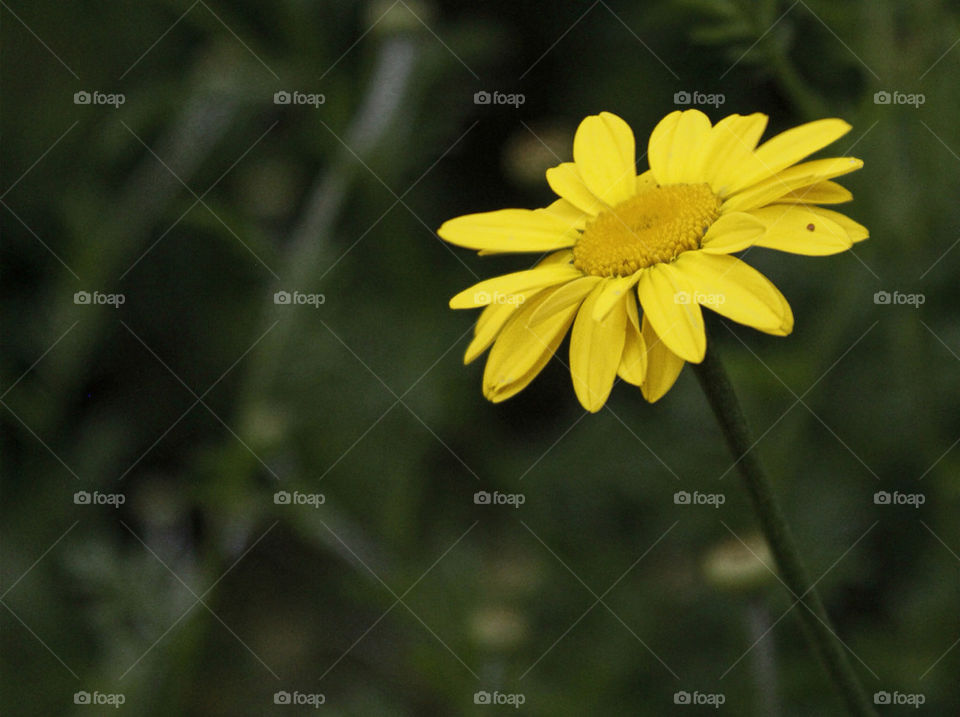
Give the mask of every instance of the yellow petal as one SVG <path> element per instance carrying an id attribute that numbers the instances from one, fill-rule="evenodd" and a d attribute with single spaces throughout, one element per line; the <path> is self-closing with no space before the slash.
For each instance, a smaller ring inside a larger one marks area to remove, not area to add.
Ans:
<path id="1" fill-rule="evenodd" d="M 690 183 L 700 183 L 704 181 L 704 168 L 709 159 L 713 137 L 713 126 L 708 116 L 698 110 L 693 110 L 687 117 L 682 117 L 674 136 L 675 142 L 679 142 L 688 147 L 688 152 L 681 171 L 676 174 L 676 181 Z"/>
<path id="2" fill-rule="evenodd" d="M 536 264 L 536 268 L 557 265 L 567 265 L 571 264 L 573 257 L 572 251 L 565 249 L 550 253 Z"/>
<path id="3" fill-rule="evenodd" d="M 514 313 L 520 309 L 531 298 L 541 290 L 532 290 L 518 295 L 518 300 L 511 303 L 501 303 L 488 305 L 482 312 L 474 327 L 474 337 L 464 353 L 464 364 L 469 364 L 479 356 L 493 343 L 499 332 Z"/>
<path id="4" fill-rule="evenodd" d="M 610 394 L 620 363 L 626 335 L 626 308 L 623 300 L 616 304 L 603 321 L 597 321 L 593 319 L 594 307 L 605 288 L 605 284 L 599 284 L 587 297 L 580 308 L 573 326 L 570 343 L 570 368 L 574 387 L 577 397 L 585 409 L 591 412 L 600 410 Z"/>
<path id="5" fill-rule="evenodd" d="M 546 178 L 549 185 L 556 194 L 568 202 L 591 217 L 608 208 L 604 202 L 593 194 L 584 182 L 579 171 L 574 163 L 568 162 L 546 170 Z"/>
<path id="6" fill-rule="evenodd" d="M 827 180 L 799 188 L 776 200 L 782 203 L 829 204 L 837 204 L 850 201 L 854 198 L 850 191 L 838 183 Z"/>
<path id="7" fill-rule="evenodd" d="M 793 329 L 793 317 L 789 305 L 781 293 L 767 278 L 744 262 L 732 256 L 707 254 L 703 252 L 691 251 L 680 255 L 673 265 L 697 288 L 693 298 L 700 304 L 734 321 L 774 335 L 786 335 Z"/>
<path id="8" fill-rule="evenodd" d="M 625 300 L 627 313 L 626 334 L 621 360 L 616 374 L 625 381 L 636 386 L 641 386 L 645 380 L 647 363 L 647 353 L 641 330 L 641 326 L 635 299 L 629 295 Z"/>
<path id="9" fill-rule="evenodd" d="M 568 228 L 579 231 L 583 231 L 590 216 L 578 208 L 567 200 L 561 198 L 547 206 L 541 211 L 555 217 L 566 224 Z"/>
<path id="10" fill-rule="evenodd" d="M 709 253 L 726 254 L 742 251 L 752 245 L 765 232 L 765 225 L 757 219 L 749 214 L 740 212 L 733 212 L 722 216 L 709 227 L 701 242 L 702 251 Z"/>
<path id="11" fill-rule="evenodd" d="M 644 398 L 651 403 L 655 402 L 668 392 L 675 382 L 685 364 L 684 360 L 672 352 L 654 331 L 645 314 L 642 323 L 642 334 L 647 352 L 647 368 L 644 382 L 641 387 Z"/>
<path id="12" fill-rule="evenodd" d="M 730 186 L 748 159 L 753 160 L 753 152 L 767 125 L 767 115 L 756 113 L 747 116 L 731 115 L 718 122 L 711 130 L 710 135 L 702 150 L 703 158 L 703 180 L 709 183 L 714 192 L 723 197 L 727 195 Z"/>
<path id="13" fill-rule="evenodd" d="M 722 206 L 723 211 L 748 211 L 777 201 L 782 197 L 803 187 L 855 171 L 863 166 L 862 160 L 849 157 L 816 160 L 791 167 L 728 198 Z"/>
<path id="14" fill-rule="evenodd" d="M 618 302 L 631 292 L 630 290 L 638 280 L 642 269 L 628 276 L 611 278 L 607 280 L 602 292 L 595 302 L 593 317 L 595 321 L 602 321 Z"/>
<path id="15" fill-rule="evenodd" d="M 851 219 L 842 213 L 819 207 L 809 207 L 810 211 L 836 223 L 845 230 L 850 240 L 855 243 L 865 240 L 869 237 L 869 231 L 866 227 Z"/>
<path id="16" fill-rule="evenodd" d="M 845 251 L 851 247 L 852 241 L 844 228 L 827 216 L 803 205 L 777 204 L 749 212 L 766 226 L 766 233 L 755 242 L 755 246 L 763 247 L 791 253 L 813 256 L 829 255 Z"/>
<path id="17" fill-rule="evenodd" d="M 652 149 L 657 128 L 651 136 L 649 160 L 651 169 L 660 184 L 689 183 L 703 181 L 698 171 L 702 160 L 701 149 L 710 135 L 711 125 L 706 115 L 698 110 L 688 110 L 680 113 L 672 125 L 666 125 L 662 135 L 655 138 L 658 144 L 655 154 Z M 673 116 L 672 112 L 661 124 Z"/>
<path id="18" fill-rule="evenodd" d="M 757 148 L 753 155 L 754 161 L 743 166 L 737 177 L 730 186 L 731 193 L 747 187 L 768 178 L 832 143 L 849 131 L 852 127 L 843 120 L 832 118 L 811 122 L 790 129 L 775 136 Z"/>
<path id="19" fill-rule="evenodd" d="M 654 330 L 672 351 L 682 358 L 695 363 L 702 362 L 705 353 L 706 339 L 703 318 L 699 305 L 692 298 L 694 287 L 671 264 L 661 263 L 650 267 L 641 274 L 638 284 L 638 295 L 645 317 L 649 320 Z"/>
<path id="20" fill-rule="evenodd" d="M 488 399 L 496 403 L 508 399 L 526 387 L 539 373 L 555 352 L 574 319 L 578 308 L 575 304 L 533 327 L 528 324 L 529 317 L 549 294 L 548 290 L 531 300 L 508 321 L 495 342 L 486 363 L 483 380 L 483 392 Z"/>
<path id="21" fill-rule="evenodd" d="M 575 135 L 573 151 L 575 163 L 584 182 L 591 192 L 611 206 L 626 200 L 634 195 L 636 178 L 636 152 L 633 132 L 624 120 L 608 111 L 585 118 L 581 123 Z"/>
<path id="22" fill-rule="evenodd" d="M 529 252 L 550 251 L 571 246 L 576 242 L 578 235 L 571 223 L 554 213 L 543 210 L 505 209 L 496 211 L 466 215 L 449 220 L 440 227 L 437 234 L 447 242 L 465 248 L 499 252 Z"/>
<path id="23" fill-rule="evenodd" d="M 657 187 L 657 182 L 651 170 L 647 170 L 647 171 L 638 176 L 636 180 L 636 193 L 638 194 L 650 189 Z"/>
<path id="24" fill-rule="evenodd" d="M 554 285 L 565 283 L 581 276 L 581 272 L 570 264 L 552 264 L 532 269 L 494 277 L 480 282 L 454 296 L 450 301 L 450 307 L 454 309 L 464 309 L 484 306 L 494 303 L 509 303 L 516 300 L 516 296 L 530 290 L 543 288 Z"/>
<path id="25" fill-rule="evenodd" d="M 657 181 L 663 183 L 662 172 L 665 177 L 666 171 L 671 162 L 673 151 L 673 135 L 683 113 L 677 110 L 664 117 L 655 127 L 648 140 L 648 162 L 652 173 Z"/>
<path id="26" fill-rule="evenodd" d="M 555 288 L 545 300 L 539 304 L 528 320 L 532 325 L 547 319 L 559 312 L 564 311 L 572 305 L 579 305 L 583 300 L 602 280 L 599 276 L 586 275 L 573 280 Z"/>

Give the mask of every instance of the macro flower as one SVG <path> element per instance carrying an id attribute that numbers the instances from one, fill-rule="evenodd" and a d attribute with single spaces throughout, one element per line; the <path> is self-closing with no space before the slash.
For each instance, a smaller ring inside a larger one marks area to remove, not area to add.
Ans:
<path id="1" fill-rule="evenodd" d="M 532 268 L 484 280 L 451 298 L 453 309 L 483 308 L 464 358 L 467 364 L 491 347 L 483 377 L 483 394 L 493 402 L 503 401 L 525 388 L 547 364 L 570 329 L 569 368 L 577 397 L 586 410 L 596 412 L 605 404 L 617 377 L 640 388 L 647 401 L 657 401 L 672 387 L 686 362 L 701 363 L 707 347 L 702 307 L 768 334 L 785 336 L 793 329 L 793 314 L 787 301 L 773 283 L 734 254 L 756 247 L 818 257 L 841 252 L 869 236 L 866 228 L 838 212 L 820 207 L 851 201 L 851 193 L 832 179 L 863 167 L 860 159 L 845 157 L 801 161 L 846 134 L 852 127 L 840 119 L 822 119 L 790 129 L 757 146 L 768 122 L 765 114 L 731 115 L 714 124 L 698 109 L 672 112 L 657 124 L 648 141 L 649 170 L 638 176 L 634 135 L 624 119 L 606 111 L 583 119 L 574 137 L 573 160 L 546 170 L 547 183 L 560 198 L 545 208 L 501 210 L 462 216 L 445 222 L 437 232 L 446 242 L 488 254 L 531 252 L 544 255 Z"/>

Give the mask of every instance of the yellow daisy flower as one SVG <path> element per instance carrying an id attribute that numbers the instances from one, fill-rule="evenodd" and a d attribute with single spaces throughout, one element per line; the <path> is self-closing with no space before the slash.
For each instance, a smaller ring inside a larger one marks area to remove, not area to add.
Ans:
<path id="1" fill-rule="evenodd" d="M 657 401 L 672 387 L 685 362 L 702 362 L 707 346 L 701 304 L 730 319 L 773 335 L 788 335 L 794 320 L 787 300 L 767 278 L 732 254 L 756 246 L 815 257 L 837 253 L 868 237 L 868 229 L 839 213 L 815 205 L 851 201 L 851 193 L 831 179 L 862 168 L 862 160 L 846 157 L 799 162 L 849 132 L 850 125 L 839 119 L 824 119 L 790 129 L 757 146 L 768 120 L 764 114 L 730 115 L 715 125 L 698 109 L 670 113 L 653 130 L 648 145 L 649 170 L 637 176 L 634 133 L 623 119 L 606 111 L 582 120 L 573 142 L 573 160 L 547 170 L 546 181 L 560 199 L 540 210 L 509 209 L 462 216 L 445 222 L 437 232 L 446 242 L 485 253 L 550 252 L 532 268 L 485 280 L 455 295 L 449 303 L 453 309 L 484 307 L 464 359 L 468 364 L 492 345 L 483 377 L 483 394 L 493 402 L 506 400 L 527 386 L 544 367 L 571 327 L 569 366 L 577 398 L 588 411 L 598 411 L 606 401 L 617 376 L 640 387 L 647 401 Z"/>

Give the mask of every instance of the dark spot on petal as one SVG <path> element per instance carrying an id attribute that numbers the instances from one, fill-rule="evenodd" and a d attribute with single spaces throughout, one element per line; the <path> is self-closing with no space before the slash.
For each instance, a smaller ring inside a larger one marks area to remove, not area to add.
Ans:
<path id="1" fill-rule="evenodd" d="M 811 223 L 806 226 L 806 229 L 811 232 L 815 230 L 815 225 L 812 223 Z"/>

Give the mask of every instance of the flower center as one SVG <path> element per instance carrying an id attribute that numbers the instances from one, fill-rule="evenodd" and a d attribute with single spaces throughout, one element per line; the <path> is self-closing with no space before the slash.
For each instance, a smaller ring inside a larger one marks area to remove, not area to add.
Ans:
<path id="1" fill-rule="evenodd" d="M 601 276 L 625 276 L 653 264 L 672 261 L 682 252 L 698 248 L 705 231 L 720 215 L 720 201 L 706 183 L 659 186 L 648 189 L 600 214 L 590 222 L 573 248 L 574 265 L 586 274 Z"/>

